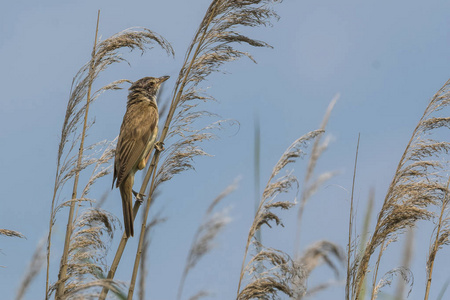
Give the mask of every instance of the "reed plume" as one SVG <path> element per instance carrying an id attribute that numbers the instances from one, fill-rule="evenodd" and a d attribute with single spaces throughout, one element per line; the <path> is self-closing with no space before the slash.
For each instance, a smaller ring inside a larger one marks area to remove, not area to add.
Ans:
<path id="1" fill-rule="evenodd" d="M 320 157 L 328 147 L 330 140 L 328 137 L 321 143 L 322 135 L 319 135 L 314 141 L 311 151 L 311 153 L 303 183 L 303 187 L 300 199 L 300 203 L 297 215 L 297 222 L 294 249 L 294 254 L 296 258 L 298 258 L 300 249 L 300 243 L 301 223 L 305 206 L 308 201 L 324 183 L 336 175 L 336 172 L 325 172 L 313 179 L 314 171 Z M 327 110 L 320 126 L 320 129 L 325 131 L 327 125 L 333 109 L 340 96 L 339 94 L 336 94 L 328 105 Z"/>
<path id="2" fill-rule="evenodd" d="M 196 265 L 201 258 L 213 249 L 214 245 L 213 243 L 218 234 L 222 231 L 225 226 L 231 221 L 227 214 L 229 210 L 225 209 L 214 213 L 215 207 L 227 196 L 237 188 L 237 181 L 230 185 L 212 201 L 205 213 L 203 219 L 194 236 L 188 255 L 181 279 L 178 291 L 177 299 L 181 299 L 182 294 L 186 278 L 189 273 Z M 190 298 L 199 298 L 203 291 L 201 291 Z"/>
<path id="3" fill-rule="evenodd" d="M 340 284 L 336 280 L 325 282 L 313 287 L 307 287 L 307 284 L 306 280 L 310 277 L 312 271 L 321 265 L 325 264 L 334 272 L 336 277 L 339 277 L 339 268 L 334 261 L 338 262 L 343 266 L 346 262 L 346 256 L 342 248 L 336 244 L 326 240 L 322 240 L 311 244 L 313 245 L 308 246 L 303 255 L 297 259 L 298 264 L 302 271 L 302 276 L 297 278 L 298 282 L 294 285 L 307 288 L 305 295 L 298 293 L 295 299 L 299 300 L 305 297 L 309 297 L 319 292 L 328 288 L 333 285 Z"/>
<path id="4" fill-rule="evenodd" d="M 76 219 L 69 249 L 67 280 L 66 281 L 65 294 L 72 294 L 74 290 L 82 290 L 90 294 L 94 293 L 87 288 L 92 286 L 92 281 L 104 279 L 102 273 L 105 273 L 107 268 L 106 259 L 106 252 L 109 247 L 114 236 L 114 232 L 117 224 L 119 223 L 116 217 L 103 210 L 94 208 L 87 209 Z"/>
<path id="5" fill-rule="evenodd" d="M 375 286 L 373 289 L 371 299 L 376 299 L 378 294 L 381 289 L 382 288 L 386 286 L 390 286 L 392 283 L 394 276 L 400 276 L 405 283 L 410 285 L 409 286 L 409 290 L 406 296 L 410 296 L 409 295 L 412 290 L 412 289 L 414 282 L 414 278 L 412 272 L 408 269 L 410 268 L 405 267 L 401 267 L 395 268 L 387 272 L 379 281 Z"/>
<path id="6" fill-rule="evenodd" d="M 215 99 L 211 96 L 206 94 L 198 85 L 212 73 L 220 71 L 220 67 L 225 63 L 236 60 L 244 56 L 254 60 L 249 53 L 235 49 L 233 45 L 242 44 L 259 47 L 271 47 L 267 43 L 250 38 L 239 33 L 235 29 L 239 27 L 271 26 L 270 20 L 278 17 L 270 5 L 277 1 L 263 0 L 248 0 L 244 1 L 214 0 L 210 5 L 187 51 L 185 58 L 174 87 L 171 103 L 166 120 L 159 139 L 161 143 L 166 142 L 166 138 L 170 139 L 170 143 L 161 166 L 157 168 L 160 152 L 156 151 L 152 158 L 149 168 L 139 193 L 148 195 L 145 210 L 129 294 L 129 299 L 133 295 L 139 262 L 142 251 L 148 212 L 152 201 L 152 194 L 160 184 L 169 180 L 175 175 L 185 170 L 193 168 L 192 162 L 195 157 L 201 155 L 207 155 L 199 146 L 199 142 L 208 141 L 216 136 L 209 130 L 222 126 L 224 121 L 214 122 L 205 128 L 197 129 L 193 125 L 195 120 L 205 116 L 214 116 L 214 114 L 196 109 L 201 102 Z M 128 240 L 122 239 L 107 278 L 112 279 L 126 244 Z M 135 216 L 139 208 L 140 203 L 136 203 L 133 210 Z M 105 290 L 100 299 L 105 299 L 107 290 Z"/>
<path id="7" fill-rule="evenodd" d="M 45 252 L 44 248 L 45 244 L 45 239 L 41 239 L 38 244 L 35 250 L 28 266 L 20 284 L 18 290 L 15 300 L 19 300 L 23 299 L 27 291 L 31 284 L 39 273 L 40 272 L 45 260 Z"/>
<path id="8" fill-rule="evenodd" d="M 431 208 L 436 205 L 443 202 L 448 191 L 446 183 L 447 179 L 442 175 L 448 168 L 447 162 L 440 159 L 441 154 L 447 154 L 450 149 L 450 144 L 445 141 L 440 141 L 430 137 L 440 129 L 450 128 L 450 117 L 434 116 L 449 105 L 450 101 L 450 79 L 432 98 L 414 131 L 397 167 L 396 172 L 387 192 L 385 199 L 378 217 L 376 226 L 362 256 L 353 264 L 356 269 L 352 278 L 352 297 L 356 300 L 360 299 L 360 293 L 368 268 L 370 259 L 375 250 L 380 247 L 380 259 L 386 247 L 395 240 L 398 234 L 402 233 L 405 229 L 413 226 L 419 220 L 429 220 L 433 215 Z M 407 274 L 401 270 L 402 275 Z"/>
<path id="9" fill-rule="evenodd" d="M 287 172 L 285 176 L 277 176 L 286 166 L 296 161 L 296 159 L 305 155 L 304 149 L 308 143 L 319 135 L 323 133 L 323 130 L 316 130 L 305 135 L 294 141 L 283 154 L 274 167 L 262 195 L 262 197 L 254 219 L 249 231 L 245 248 L 244 255 L 237 292 L 237 299 L 251 299 L 255 298 L 268 299 L 272 299 L 280 292 L 292 297 L 297 298 L 299 293 L 303 294 L 306 289 L 299 286 L 292 287 L 292 283 L 303 282 L 299 278 L 303 277 L 302 271 L 297 263 L 293 260 L 284 252 L 274 249 L 265 247 L 258 242 L 255 237 L 256 232 L 264 225 L 271 227 L 271 223 L 283 226 L 282 222 L 274 210 L 279 208 L 284 209 L 288 209 L 294 206 L 295 202 L 285 201 L 276 201 L 277 196 L 282 193 L 287 193 L 293 188 L 300 188 L 297 179 L 291 172 Z M 250 245 L 254 245 L 256 248 L 261 250 L 252 257 L 246 265 L 246 262 Z M 249 283 L 241 289 L 241 285 L 245 273 L 253 277 Z"/>
<path id="10" fill-rule="evenodd" d="M 346 300 L 349 300 L 350 294 L 350 285 L 351 279 L 354 275 L 354 268 L 350 268 L 351 262 L 350 264 L 352 255 L 359 258 L 360 253 L 355 253 L 356 245 L 353 239 L 354 221 L 355 216 L 354 209 L 354 194 L 356 178 L 357 164 L 359 150 L 360 138 L 360 134 L 358 134 L 358 139 L 356 148 L 354 168 L 353 173 L 352 188 L 350 202 L 349 225 L 348 235 L 347 254 L 347 273 L 345 290 Z M 365 289 L 365 282 L 363 282 L 363 288 L 361 289 Z M 355 263 L 358 261 L 355 257 L 354 259 Z M 363 234 L 367 235 L 364 230 Z M 364 224 L 368 226 L 368 223 Z"/>
<path id="11" fill-rule="evenodd" d="M 349 238 L 347 262 L 347 274 L 345 290 L 346 298 L 348 300 L 350 296 L 350 289 L 351 277 L 352 279 L 357 268 L 354 264 L 359 262 L 361 255 L 364 253 L 369 233 L 369 229 L 372 216 L 373 212 L 373 207 L 375 199 L 375 192 L 372 187 L 369 192 L 368 202 L 364 218 L 364 221 L 360 237 L 353 240 L 352 238 L 353 234 L 356 230 L 353 225 L 355 216 L 351 205 L 349 221 Z M 366 287 L 366 280 L 362 283 L 362 287 L 360 291 L 360 299 L 363 300 L 365 299 Z M 356 169 L 355 167 L 353 177 L 356 178 Z M 352 189 L 354 192 L 354 183 Z"/>
<path id="12" fill-rule="evenodd" d="M 158 172 L 155 187 L 161 183 L 170 179 L 181 171 L 193 168 L 191 163 L 194 157 L 200 155 L 207 155 L 202 149 L 196 146 L 201 142 L 216 137 L 210 131 L 224 125 L 225 121 L 218 121 L 199 130 L 192 125 L 199 118 L 217 116 L 209 112 L 196 109 L 200 103 L 215 99 L 210 95 L 206 94 L 204 89 L 200 88 L 199 84 L 207 78 L 211 73 L 220 71 L 220 67 L 227 62 L 233 61 L 243 56 L 247 57 L 254 61 L 250 54 L 233 48 L 237 44 L 246 44 L 257 47 L 271 47 L 267 43 L 250 38 L 239 33 L 234 29 L 240 26 L 247 26 L 251 27 L 271 25 L 270 20 L 279 18 L 270 6 L 273 1 L 267 0 L 237 1 L 214 0 L 210 5 L 187 51 L 184 62 L 176 82 L 168 115 L 161 136 L 160 141 L 173 138 L 175 140 L 163 163 Z"/>
<path id="13" fill-rule="evenodd" d="M 425 300 L 427 300 L 429 296 L 431 286 L 433 269 L 434 267 L 434 262 L 438 251 L 446 245 L 450 245 L 450 216 L 448 204 L 449 200 L 448 190 L 450 182 L 450 177 L 447 183 L 447 190 L 443 199 L 438 203 L 438 208 L 440 205 L 440 211 L 438 220 L 436 225 L 434 229 L 435 235 L 433 235 L 432 241 L 430 245 L 429 254 L 428 254 L 426 267 L 427 273 L 427 277 L 425 295 Z"/>
<path id="14" fill-rule="evenodd" d="M 0 235 L 11 237 L 14 237 L 25 238 L 25 236 L 19 232 L 17 231 L 6 229 L 0 229 Z"/>
<path id="15" fill-rule="evenodd" d="M 129 80 L 118 80 L 101 88 L 95 92 L 91 92 L 93 84 L 100 74 L 112 64 L 125 61 L 120 52 L 124 47 L 133 50 L 138 49 L 143 53 L 155 43 L 159 45 L 169 53 L 174 54 L 171 46 L 164 38 L 145 28 L 125 30 L 103 41 L 97 41 L 98 23 L 98 18 L 96 36 L 92 53 L 91 60 L 82 67 L 73 79 L 71 91 L 62 128 L 57 158 L 57 165 L 50 218 L 47 248 L 47 263 L 46 298 L 48 299 L 49 285 L 50 254 L 52 230 L 58 209 L 59 196 L 65 183 L 74 177 L 74 182 L 71 199 L 69 203 L 70 208 L 63 254 L 60 266 L 57 297 L 61 298 L 64 294 L 64 285 L 67 278 L 67 263 L 74 219 L 75 205 L 80 199 L 77 195 L 79 175 L 82 170 L 97 162 L 97 159 L 86 159 L 85 152 L 95 147 L 84 145 L 84 139 L 91 124 L 87 123 L 90 104 L 98 98 L 103 91 L 119 89 L 121 84 Z M 83 99 L 87 99 L 84 105 Z"/>
<path id="16" fill-rule="evenodd" d="M 0 229 L 0 236 L 15 237 L 23 238 L 27 239 L 26 238 L 24 235 L 17 231 L 6 229 Z M 1 264 L 0 267 L 2 267 Z M 1 252 L 1 247 L 0 250 Z"/>
<path id="17" fill-rule="evenodd" d="M 408 229 L 408 231 L 405 238 L 404 245 L 403 253 L 402 257 L 401 266 L 407 268 L 405 269 L 410 269 L 413 258 L 414 244 L 414 239 L 415 233 L 414 229 Z M 400 300 L 405 298 L 406 284 L 408 283 L 404 280 L 399 280 L 396 287 L 395 298 L 396 300 Z M 409 297 L 409 292 L 408 295 Z"/>
<path id="18" fill-rule="evenodd" d="M 150 222 L 146 225 L 147 231 L 145 236 L 142 256 L 139 276 L 139 290 L 138 299 L 142 300 L 146 300 L 146 279 L 148 272 L 148 254 L 151 241 L 150 233 L 152 232 L 151 229 L 152 229 L 161 223 L 163 223 L 168 219 L 160 216 L 162 212 L 158 212 L 151 218 Z"/>

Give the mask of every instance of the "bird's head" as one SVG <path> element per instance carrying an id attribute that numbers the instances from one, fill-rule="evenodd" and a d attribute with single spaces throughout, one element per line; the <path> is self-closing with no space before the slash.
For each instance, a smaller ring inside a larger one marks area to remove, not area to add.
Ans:
<path id="1" fill-rule="evenodd" d="M 158 78 L 152 77 L 145 77 L 138 80 L 133 83 L 129 89 L 130 93 L 131 94 L 135 93 L 142 94 L 145 96 L 150 99 L 155 100 L 157 94 L 160 87 L 163 82 L 170 78 L 170 76 L 163 76 Z"/>

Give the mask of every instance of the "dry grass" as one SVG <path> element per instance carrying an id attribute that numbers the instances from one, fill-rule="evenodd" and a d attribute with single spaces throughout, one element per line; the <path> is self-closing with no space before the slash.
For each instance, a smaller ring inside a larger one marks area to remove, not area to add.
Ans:
<path id="1" fill-rule="evenodd" d="M 14 237 L 25 238 L 25 236 L 19 232 L 17 231 L 5 229 L 0 229 L 0 235 L 11 237 Z"/>
<path id="2" fill-rule="evenodd" d="M 450 118 L 437 116 L 433 116 L 446 108 L 450 102 L 450 79 L 436 94 L 431 100 L 413 133 L 404 153 L 398 165 L 396 172 L 388 190 L 373 233 L 362 255 L 354 259 L 351 282 L 352 290 L 352 299 L 360 299 L 360 293 L 368 270 L 370 258 L 377 248 L 380 248 L 375 271 L 374 283 L 376 282 L 378 266 L 384 251 L 404 230 L 413 226 L 420 220 L 430 220 L 433 216 L 432 210 L 434 206 L 444 202 L 448 191 L 447 184 L 447 178 L 443 175 L 448 169 L 447 162 L 440 159 L 440 155 L 447 154 L 450 147 L 448 142 L 436 140 L 429 137 L 438 129 L 450 127 Z M 404 278 L 409 278 L 406 271 L 400 267 L 387 273 L 388 277 L 398 273 Z M 386 285 L 390 281 L 383 278 L 380 283 L 374 286 L 372 294 L 376 294 L 382 286 Z"/>
<path id="3" fill-rule="evenodd" d="M 228 209 L 223 209 L 218 212 L 214 212 L 215 207 L 227 196 L 237 188 L 237 181 L 236 181 L 225 189 L 225 190 L 212 201 L 205 213 L 203 219 L 194 236 L 187 258 L 184 270 L 181 278 L 177 296 L 177 299 L 181 299 L 185 282 L 189 273 L 197 264 L 201 258 L 211 251 L 214 247 L 213 243 L 217 236 L 231 220 L 228 216 Z M 200 291 L 189 299 L 197 299 L 200 297 L 206 296 L 205 291 Z"/>
<path id="4" fill-rule="evenodd" d="M 264 191 L 258 208 L 248 234 L 240 276 L 237 293 L 237 299 L 251 299 L 255 298 L 268 299 L 275 296 L 280 292 L 292 297 L 298 290 L 298 286 L 292 287 L 292 283 L 301 281 L 302 274 L 298 264 L 285 253 L 275 249 L 266 248 L 257 241 L 255 235 L 258 230 L 264 225 L 271 227 L 270 223 L 274 222 L 277 225 L 283 225 L 280 219 L 274 212 L 275 209 L 290 209 L 296 202 L 282 201 L 276 201 L 276 197 L 281 193 L 286 193 L 294 187 L 298 187 L 298 183 L 297 179 L 291 172 L 287 172 L 285 176 L 277 176 L 286 166 L 296 161 L 296 159 L 305 155 L 304 149 L 309 142 L 324 132 L 321 130 L 316 130 L 305 135 L 294 141 L 282 155 L 274 167 Z M 255 245 L 257 249 L 260 249 L 247 264 L 245 264 L 249 249 L 251 244 Z M 245 273 L 254 277 L 241 289 L 241 284 Z"/>
<path id="5" fill-rule="evenodd" d="M 186 53 L 185 59 L 176 82 L 171 103 L 166 120 L 159 139 L 160 143 L 165 143 L 167 137 L 170 143 L 165 157 L 159 168 L 160 151 L 156 151 L 152 159 L 139 193 L 144 194 L 150 184 L 141 230 L 139 237 L 139 241 L 128 298 L 132 297 L 145 235 L 147 218 L 152 200 L 152 195 L 160 184 L 169 180 L 181 172 L 193 168 L 193 159 L 198 156 L 207 155 L 199 146 L 200 143 L 213 139 L 215 135 L 211 133 L 212 129 L 219 128 L 226 122 L 218 121 L 202 129 L 196 129 L 193 125 L 196 120 L 202 117 L 215 115 L 197 109 L 198 104 L 213 99 L 210 95 L 206 95 L 198 85 L 212 73 L 217 72 L 224 63 L 233 61 L 243 56 L 251 57 L 248 53 L 235 49 L 232 45 L 241 44 L 246 44 L 259 47 L 269 47 L 267 43 L 249 38 L 238 33 L 235 29 L 240 26 L 264 26 L 270 24 L 270 19 L 277 16 L 269 6 L 271 2 L 266 0 L 242 1 L 232 1 L 216 0 L 211 3 Z M 116 258 L 107 277 L 112 280 L 127 240 L 123 239 L 117 251 Z M 134 211 L 136 216 L 140 204 L 136 204 Z M 107 295 L 105 289 L 102 299 Z M 149 181 L 153 173 L 153 180 Z"/>
<path id="6" fill-rule="evenodd" d="M 313 178 L 316 165 L 320 157 L 328 147 L 330 140 L 329 136 L 321 143 L 322 135 L 319 135 L 314 141 L 311 152 L 303 183 L 303 187 L 300 199 L 300 203 L 297 215 L 297 223 L 294 248 L 294 254 L 297 259 L 300 253 L 300 239 L 302 226 L 301 224 L 304 210 L 307 202 L 317 191 L 322 185 L 336 175 L 336 172 L 326 172 L 314 178 Z M 336 94 L 329 104 L 325 115 L 319 128 L 324 131 L 325 130 L 333 109 L 340 96 L 339 94 Z"/>
<path id="7" fill-rule="evenodd" d="M 407 233 L 406 236 L 404 243 L 403 254 L 402 260 L 400 266 L 405 268 L 409 270 L 413 259 L 414 241 L 415 232 L 414 229 L 410 228 Z M 406 287 L 407 282 L 404 280 L 399 280 L 397 284 L 396 290 L 395 293 L 395 299 L 398 300 L 403 299 L 407 297 L 411 291 L 411 288 L 409 291 L 407 295 L 405 295 Z"/>
<path id="8" fill-rule="evenodd" d="M 35 250 L 21 282 L 19 286 L 17 294 L 15 299 L 20 300 L 24 298 L 26 292 L 34 280 L 41 270 L 44 264 L 45 260 L 45 252 L 44 248 L 45 244 L 45 240 L 43 238 L 39 243 Z"/>
<path id="9" fill-rule="evenodd" d="M 434 263 L 438 250 L 445 246 L 450 244 L 450 215 L 448 211 L 449 195 L 448 196 L 450 181 L 450 177 L 447 183 L 447 189 L 444 197 L 439 204 L 440 208 L 440 212 L 437 224 L 434 231 L 436 233 L 430 245 L 430 248 L 426 266 L 427 272 L 427 279 L 425 295 L 425 300 L 428 299 L 431 287 L 432 275 L 433 271 Z"/>
<path id="10" fill-rule="evenodd" d="M 24 235 L 17 231 L 6 229 L 0 229 L 0 236 L 12 237 L 27 238 Z M 4 266 L 0 265 L 0 268 Z M 0 251 L 1 253 L 1 249 L 0 247 Z"/>
<path id="11" fill-rule="evenodd" d="M 334 172 L 327 172 L 318 176 L 317 179 L 311 180 L 319 158 L 328 145 L 329 139 L 320 144 L 320 140 L 330 116 L 331 111 L 337 100 L 337 95 L 329 105 L 320 129 L 309 133 L 298 139 L 285 151 L 274 167 L 263 193 L 248 235 L 238 287 L 238 299 L 278 299 L 280 293 L 295 299 L 302 299 L 306 294 L 307 280 L 312 271 L 324 261 L 333 269 L 337 269 L 330 258 L 330 254 L 342 262 L 345 257 L 340 247 L 328 241 L 322 241 L 310 246 L 301 257 L 298 250 L 299 238 L 299 230 L 301 218 L 306 202 L 324 182 L 333 176 Z M 299 189 L 299 183 L 291 171 L 287 171 L 283 177 L 278 174 L 289 165 L 305 155 L 304 149 L 309 142 L 314 140 L 303 188 L 300 207 L 297 220 L 297 230 L 294 254 L 296 258 L 294 260 L 285 252 L 275 249 L 266 247 L 260 243 L 256 235 L 263 225 L 270 227 L 272 223 L 283 226 L 281 220 L 275 211 L 279 208 L 287 210 L 295 205 L 297 201 L 277 201 L 276 199 L 279 194 L 288 192 L 292 189 Z M 249 249 L 252 244 L 256 252 L 249 261 L 245 264 Z M 244 274 L 247 274 L 249 282 L 241 289 Z M 327 288 L 327 283 L 320 287 L 316 287 L 317 291 Z"/>
<path id="12" fill-rule="evenodd" d="M 355 160 L 353 172 L 352 188 L 351 193 L 350 203 L 349 224 L 348 236 L 347 253 L 347 272 L 345 292 L 346 298 L 348 300 L 350 296 L 350 286 L 351 272 L 350 263 L 352 255 L 355 251 L 354 252 L 355 247 L 352 240 L 354 227 L 354 197 L 355 184 L 357 167 L 357 162 L 359 150 L 360 140 L 360 134 L 358 134 L 358 138 L 355 156 Z M 365 282 L 363 287 L 365 289 Z"/>
<path id="13" fill-rule="evenodd" d="M 216 114 L 201 109 L 202 103 L 215 100 L 200 85 L 210 74 L 221 71 L 223 64 L 245 57 L 255 61 L 250 54 L 239 49 L 243 46 L 272 47 L 266 43 L 243 35 L 236 30 L 247 27 L 268 26 L 278 17 L 271 5 L 277 1 L 263 0 L 249 0 L 239 1 L 213 0 L 199 26 L 187 51 L 176 82 L 159 139 L 166 147 L 164 153 L 156 150 L 151 159 L 139 192 L 146 195 L 139 240 L 130 285 L 125 284 L 114 277 L 128 239 L 123 235 L 111 265 L 107 265 L 106 256 L 119 224 L 114 215 L 92 205 L 97 201 L 88 195 L 96 186 L 97 180 L 109 174 L 111 159 L 114 155 L 115 141 L 105 141 L 86 146 L 85 137 L 94 124 L 89 121 L 89 106 L 105 91 L 118 89 L 130 80 L 119 79 L 92 92 L 95 81 L 111 65 L 125 60 L 120 53 L 124 48 L 145 52 L 157 44 L 170 55 L 174 54 L 172 47 L 163 37 L 145 28 L 124 30 L 103 41 L 97 40 L 97 31 L 91 58 L 74 77 L 61 132 L 45 254 L 42 245 L 37 248 L 15 298 L 22 300 L 30 284 L 40 271 L 45 255 L 47 267 L 45 297 L 50 298 L 54 292 L 56 299 L 105 299 L 109 290 L 117 297 L 132 299 L 139 272 L 140 299 L 144 300 L 150 239 L 149 230 L 162 220 L 157 216 L 148 222 L 149 211 L 156 196 L 173 177 L 185 171 L 194 169 L 195 158 L 209 155 L 200 145 L 216 138 L 216 132 L 225 126 L 238 123 L 231 120 L 221 120 Z M 236 295 L 236 299 L 303 299 L 334 285 L 341 285 L 339 278 L 341 265 L 347 264 L 346 299 L 359 300 L 366 298 L 367 274 L 372 271 L 371 299 L 375 299 L 384 287 L 392 284 L 395 275 L 405 282 L 398 285 L 398 297 L 402 297 L 409 285 L 408 295 L 413 285 L 413 276 L 408 267 L 410 260 L 407 256 L 401 266 L 379 276 L 385 251 L 404 231 L 415 226 L 419 220 L 434 220 L 436 224 L 427 259 L 427 280 L 425 299 L 429 297 L 435 260 L 440 249 L 450 243 L 450 234 L 448 161 L 443 159 L 450 149 L 450 143 L 436 139 L 434 133 L 450 127 L 450 117 L 438 115 L 450 104 L 450 79 L 432 99 L 415 129 L 396 170 L 377 218 L 375 227 L 368 238 L 369 220 L 364 224 L 360 242 L 356 233 L 353 192 L 355 188 L 357 152 L 355 161 L 350 210 L 348 253 L 346 258 L 340 245 L 323 239 L 300 251 L 301 224 L 305 206 L 314 193 L 337 173 L 327 172 L 316 176 L 315 171 L 320 157 L 329 145 L 329 139 L 322 140 L 331 112 L 339 96 L 332 100 L 319 129 L 311 132 L 294 141 L 274 166 L 263 192 L 247 236 Z M 278 210 L 289 210 L 297 204 L 295 195 L 290 201 L 279 200 L 278 195 L 300 190 L 300 184 L 293 172 L 285 170 L 305 154 L 305 147 L 313 143 L 302 187 L 292 256 L 285 251 L 263 245 L 256 235 L 262 228 L 283 225 Z M 217 205 L 236 187 L 232 184 L 210 204 L 194 236 L 181 277 L 177 298 L 181 300 L 188 276 L 200 260 L 213 249 L 215 238 L 230 220 L 225 212 L 215 212 Z M 57 281 L 52 284 L 51 264 L 52 236 L 57 214 L 69 206 L 71 210 L 67 221 L 66 238 Z M 336 280 L 325 281 L 313 287 L 308 287 L 308 278 L 319 265 L 324 265 L 335 272 Z M 0 235 L 24 238 L 21 233 L 0 228 Z M 188 299 L 198 299 L 210 296 L 209 292 L 202 290 Z M 65 184 L 74 180 L 70 196 L 65 195 Z M 82 172 L 91 175 L 84 184 L 78 182 Z M 203 127 L 197 125 L 207 119 L 212 119 L 211 124 Z M 142 202 L 137 202 L 133 212 L 135 217 Z M 373 210 L 369 206 L 366 221 Z"/>
<path id="14" fill-rule="evenodd" d="M 103 41 L 97 41 L 98 21 L 97 19 L 97 30 L 91 60 L 81 68 L 73 80 L 72 87 L 63 124 L 58 152 L 54 190 L 51 208 L 51 213 L 47 246 L 47 269 L 46 298 L 50 297 L 49 276 L 52 229 L 56 219 L 56 214 L 64 205 L 69 205 L 70 209 L 66 232 L 66 237 L 57 286 L 58 286 L 57 297 L 62 298 L 65 293 L 65 284 L 69 279 L 67 274 L 68 268 L 69 245 L 71 245 L 74 221 L 75 205 L 78 212 L 80 201 L 90 200 L 85 197 L 95 180 L 108 174 L 108 167 L 101 169 L 97 167 L 108 163 L 114 153 L 112 147 L 99 158 L 89 157 L 88 152 L 97 150 L 97 145 L 85 146 L 84 140 L 88 130 L 92 124 L 88 124 L 89 105 L 99 97 L 104 91 L 120 89 L 120 84 L 130 81 L 122 79 L 115 81 L 101 88 L 95 92 L 91 93 L 92 85 L 101 73 L 106 70 L 108 66 L 118 62 L 126 61 L 119 52 L 122 48 L 137 49 L 143 53 L 150 48 L 153 43 L 157 43 L 170 54 L 173 54 L 173 50 L 165 39 L 147 29 L 130 29 L 119 33 Z M 78 180 L 80 172 L 93 164 L 97 166 L 88 182 L 82 192 L 81 197 L 77 196 L 78 188 Z M 65 184 L 74 177 L 71 200 L 58 204 L 59 195 Z M 83 99 L 87 99 L 85 104 L 83 106 Z"/>
<path id="15" fill-rule="evenodd" d="M 106 270 L 106 253 L 114 236 L 115 227 L 118 222 L 117 218 L 113 216 L 109 213 L 99 209 L 91 208 L 86 210 L 76 219 L 70 243 L 68 261 L 67 279 L 65 282 L 65 287 L 64 298 L 78 293 L 74 291 L 82 291 L 87 294 L 96 294 L 96 292 L 89 290 L 93 287 L 98 287 L 91 282 L 104 280 L 102 275 Z"/>

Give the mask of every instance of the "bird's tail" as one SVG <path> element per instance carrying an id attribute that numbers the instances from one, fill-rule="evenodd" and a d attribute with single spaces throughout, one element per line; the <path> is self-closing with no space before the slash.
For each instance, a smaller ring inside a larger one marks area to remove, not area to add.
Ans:
<path id="1" fill-rule="evenodd" d="M 125 232 L 127 237 L 134 236 L 133 219 L 133 208 L 132 193 L 132 189 L 134 181 L 134 176 L 128 176 L 122 183 L 119 187 L 121 195 L 122 200 L 123 212 Z"/>

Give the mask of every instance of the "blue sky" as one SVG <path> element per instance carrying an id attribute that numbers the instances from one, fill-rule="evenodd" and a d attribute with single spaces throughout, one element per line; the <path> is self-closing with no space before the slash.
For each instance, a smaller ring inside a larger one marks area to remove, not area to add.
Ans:
<path id="1" fill-rule="evenodd" d="M 240 188 L 225 200 L 224 206 L 231 206 L 232 222 L 217 241 L 217 248 L 200 263 L 187 279 L 185 300 L 203 287 L 211 290 L 218 299 L 232 299 L 235 294 L 245 243 L 253 212 L 253 115 L 258 111 L 261 122 L 261 182 L 266 182 L 274 165 L 282 153 L 296 138 L 318 127 L 329 102 L 337 92 L 341 95 L 329 122 L 327 134 L 332 136 L 332 143 L 318 164 L 318 172 L 337 170 L 341 172 L 315 195 L 305 210 L 301 243 L 303 247 L 317 240 L 326 239 L 346 246 L 348 214 L 354 155 L 358 133 L 361 137 L 356 193 L 360 221 L 363 215 L 370 187 L 375 187 L 376 199 L 375 209 L 379 209 L 395 169 L 413 130 L 429 100 L 449 78 L 450 60 L 450 2 L 446 1 L 285 1 L 275 7 L 281 18 L 273 27 L 245 29 L 246 35 L 269 42 L 274 49 L 253 49 L 243 46 L 238 48 L 253 54 L 258 65 L 245 58 L 222 67 L 228 74 L 213 74 L 204 85 L 219 102 L 206 105 L 206 109 L 240 122 L 240 129 L 232 128 L 220 133 L 221 138 L 204 146 L 214 157 L 197 159 L 194 170 L 181 174 L 165 185 L 154 208 L 169 219 L 152 234 L 147 295 L 152 299 L 174 299 L 192 237 L 209 202 L 237 177 L 241 175 Z M 187 47 L 209 4 L 207 0 L 193 1 L 170 0 L 166 1 L 131 1 L 127 3 L 116 1 L 9 1 L 0 12 L 0 140 L 2 146 L 0 164 L 0 227 L 20 231 L 27 240 L 0 237 L 0 288 L 3 299 L 12 299 L 38 241 L 46 235 L 55 172 L 58 141 L 73 76 L 89 58 L 93 41 L 97 9 L 101 10 L 99 33 L 103 39 L 129 27 L 144 26 L 160 34 L 171 42 L 176 53 L 175 60 L 156 48 L 143 55 L 124 53 L 131 65 L 114 66 L 101 76 L 98 85 L 120 78 L 135 80 L 145 76 L 171 75 L 160 95 L 161 102 L 169 97 Z M 125 108 L 126 94 L 126 90 L 105 93 L 90 110 L 96 121 L 88 140 L 112 139 L 117 135 Z M 416 281 L 410 299 L 422 299 L 425 283 L 425 262 L 432 226 L 420 222 L 415 242 L 413 273 Z M 286 227 L 263 231 L 263 240 L 267 245 L 292 253 L 296 219 L 296 207 L 290 213 L 281 213 Z M 445 268 L 450 262 L 448 248 L 438 253 L 431 298 L 435 298 L 449 275 Z M 137 242 L 135 237 L 128 245 L 116 277 L 128 281 Z M 63 246 L 66 212 L 59 214 L 53 241 L 56 254 Z M 400 264 L 402 252 L 395 246 L 387 252 L 382 268 L 383 273 Z M 35 299 L 44 295 L 44 271 L 35 281 L 25 299 Z M 120 195 L 113 189 L 104 208 L 121 217 Z M 319 295 L 315 299 L 342 298 L 344 288 L 339 286 Z M 92 196 L 98 197 L 108 190 L 112 179 L 111 175 L 99 183 Z M 332 278 L 332 273 L 325 269 L 313 274 L 310 285 Z M 52 257 L 52 281 L 57 277 L 58 255 Z M 299 161 L 295 166 L 295 172 L 301 179 L 306 163 Z M 110 250 L 114 253 L 116 240 Z"/>

